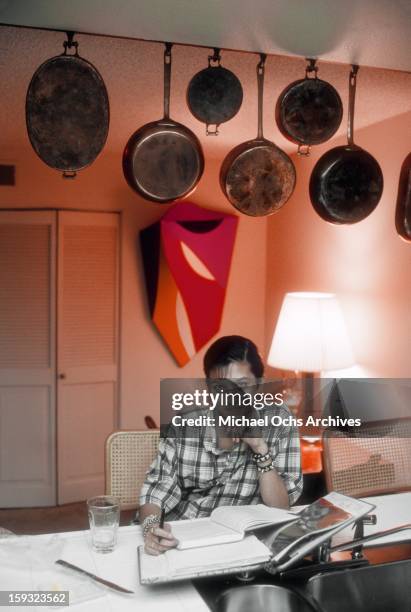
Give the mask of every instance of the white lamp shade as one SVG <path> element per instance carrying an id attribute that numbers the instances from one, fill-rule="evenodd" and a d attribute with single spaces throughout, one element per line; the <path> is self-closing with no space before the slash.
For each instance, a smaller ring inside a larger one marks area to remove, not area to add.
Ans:
<path id="1" fill-rule="evenodd" d="M 286 293 L 282 306 L 269 353 L 268 364 L 278 368 L 306 372 L 315 372 L 348 367 L 354 364 L 354 359 L 341 308 L 335 295 L 326 293 L 302 292 Z"/>

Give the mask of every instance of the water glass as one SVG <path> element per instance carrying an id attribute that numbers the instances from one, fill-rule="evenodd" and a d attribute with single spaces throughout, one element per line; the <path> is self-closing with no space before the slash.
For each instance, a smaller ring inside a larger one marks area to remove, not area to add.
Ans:
<path id="1" fill-rule="evenodd" d="M 92 548 L 97 552 L 104 553 L 108 553 L 113 551 L 117 542 L 117 533 L 119 525 L 120 513 L 120 507 L 119 498 L 112 496 L 97 496 L 87 500 L 88 513 L 91 533 Z"/>

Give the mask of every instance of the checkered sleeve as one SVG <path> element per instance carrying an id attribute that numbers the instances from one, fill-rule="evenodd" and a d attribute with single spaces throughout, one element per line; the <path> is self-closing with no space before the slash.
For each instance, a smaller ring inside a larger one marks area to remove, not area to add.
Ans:
<path id="1" fill-rule="evenodd" d="M 167 514 L 180 502 L 181 496 L 181 491 L 177 477 L 177 462 L 176 439 L 170 438 L 160 438 L 158 454 L 151 465 L 146 475 L 145 480 L 140 495 L 140 505 L 151 503 L 165 508 Z"/>
<path id="2" fill-rule="evenodd" d="M 277 435 L 272 442 L 272 450 L 274 457 L 274 464 L 287 489 L 290 505 L 294 504 L 300 496 L 302 491 L 303 485 L 301 466 L 300 441 L 297 427 L 293 426 L 285 426 L 283 425 Z"/>

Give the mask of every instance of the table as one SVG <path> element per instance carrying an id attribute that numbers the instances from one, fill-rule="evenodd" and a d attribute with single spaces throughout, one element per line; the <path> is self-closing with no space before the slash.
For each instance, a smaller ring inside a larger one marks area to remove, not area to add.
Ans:
<path id="1" fill-rule="evenodd" d="M 18 610 L 31 611 L 73 610 L 77 612 L 135 612 L 140 609 L 146 612 L 205 612 L 209 609 L 190 581 L 152 587 L 139 585 L 137 562 L 137 546 L 142 543 L 141 527 L 137 526 L 119 527 L 118 545 L 114 553 L 104 554 L 96 553 L 91 550 L 88 531 L 69 532 L 58 534 L 64 541 L 64 549 L 61 556 L 66 560 L 129 589 L 135 591 L 135 595 L 122 595 L 107 589 L 103 597 L 78 604 L 69 608 L 64 607 L 54 608 L 40 606 L 16 607 L 0 607 L 1 611 L 9 610 L 14 612 Z M 41 577 L 35 567 L 28 566 L 20 569 L 1 567 L 0 572 L 0 590 L 34 590 Z M 50 534 L 45 535 L 27 536 L 33 544 L 44 542 L 50 539 Z"/>
<path id="2" fill-rule="evenodd" d="M 113 582 L 135 591 L 135 595 L 123 595 L 107 590 L 103 597 L 71 607 L 76 612 L 124 612 L 140 610 L 147 612 L 206 612 L 208 608 L 192 584 L 188 581 L 166 585 L 146 586 L 139 586 L 136 548 L 142 541 L 141 527 L 137 526 L 120 527 L 118 546 L 114 552 L 106 555 L 93 552 L 90 547 L 88 531 L 72 532 L 58 534 L 64 541 L 64 548 L 62 558 Z M 376 504 L 377 526 L 365 526 L 366 534 L 411 521 L 411 492 L 368 498 L 370 502 Z M 19 569 L 10 568 L 3 566 L 0 570 L 0 590 L 33 590 L 38 582 L 38 568 L 28 565 Z M 396 543 L 411 540 L 411 530 L 378 540 L 378 544 Z M 27 536 L 33 544 L 46 542 L 50 535 Z M 23 608 L 32 612 L 53 609 L 37 606 Z M 348 534 L 341 532 L 341 540 L 352 538 L 352 529 Z M 1 610 L 12 610 L 16 612 L 16 607 L 2 607 Z"/>

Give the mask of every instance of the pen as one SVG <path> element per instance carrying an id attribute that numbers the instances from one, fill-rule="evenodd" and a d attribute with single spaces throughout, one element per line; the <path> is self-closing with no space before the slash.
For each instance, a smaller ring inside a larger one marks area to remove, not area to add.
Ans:
<path id="1" fill-rule="evenodd" d="M 164 506 L 161 510 L 159 526 L 159 528 L 163 529 L 164 525 L 165 511 Z"/>

